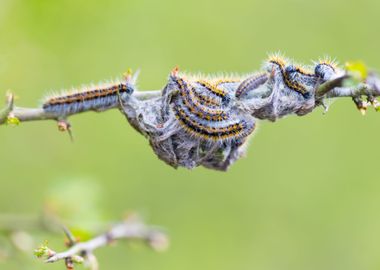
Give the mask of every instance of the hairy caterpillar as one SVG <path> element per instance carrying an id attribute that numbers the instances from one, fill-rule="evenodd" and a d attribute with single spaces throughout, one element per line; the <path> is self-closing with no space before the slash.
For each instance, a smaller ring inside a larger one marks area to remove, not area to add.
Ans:
<path id="1" fill-rule="evenodd" d="M 235 96 L 238 98 L 248 93 L 248 92 L 257 88 L 266 82 L 269 78 L 269 74 L 267 73 L 262 73 L 255 75 L 248 78 L 240 83 L 235 93 Z"/>
<path id="2" fill-rule="evenodd" d="M 62 116 L 81 112 L 89 110 L 103 110 L 110 107 L 117 107 L 118 103 L 133 93 L 134 89 L 133 85 L 127 80 L 112 84 L 97 86 L 72 93 L 56 96 L 49 97 L 43 104 L 42 106 L 45 111 L 58 114 Z"/>

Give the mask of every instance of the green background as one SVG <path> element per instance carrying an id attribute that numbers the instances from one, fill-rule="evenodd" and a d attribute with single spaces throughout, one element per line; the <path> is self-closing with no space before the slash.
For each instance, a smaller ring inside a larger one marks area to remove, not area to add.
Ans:
<path id="1" fill-rule="evenodd" d="M 156 158 L 145 139 L 131 128 L 119 112 L 91 113 L 75 116 L 70 119 L 74 129 L 75 142 L 71 143 L 67 134 L 59 133 L 53 121 L 26 123 L 16 127 L 0 126 L 0 214 L 35 215 L 41 213 L 48 197 L 69 208 L 63 216 L 85 228 L 98 222 L 119 220 L 125 211 L 136 210 L 150 223 L 158 224 L 166 228 L 171 238 L 171 248 L 165 253 L 159 254 L 141 246 L 132 246 L 120 243 L 117 247 L 99 249 L 96 253 L 102 269 L 202 269 L 277 270 L 282 269 L 335 270 L 380 269 L 380 202 L 379 157 L 380 115 L 371 110 L 363 118 L 349 99 L 336 101 L 325 116 L 320 108 L 305 117 L 292 116 L 274 123 L 262 122 L 250 144 L 247 157 L 239 161 L 226 173 L 199 168 L 192 171 L 184 169 L 174 170 Z M 379 40 L 380 2 L 376 0 L 330 0 L 312 1 L 292 0 L 178 1 L 116 0 L 102 1 L 0 0 L 0 93 L 10 88 L 18 95 L 17 104 L 21 106 L 37 106 L 44 95 L 52 91 L 117 77 L 130 67 L 134 69 L 141 68 L 139 89 L 161 89 L 170 71 L 176 64 L 185 71 L 211 73 L 223 72 L 246 73 L 259 69 L 268 53 L 280 51 L 298 61 L 308 63 L 328 54 L 341 62 L 360 59 L 375 69 L 380 68 Z M 64 269 L 62 264 L 46 265 L 32 257 L 31 252 L 0 262 L 0 269 Z M 62 238 L 39 232 L 34 234 L 36 245 L 46 239 L 51 240 L 51 248 L 63 250 Z"/>

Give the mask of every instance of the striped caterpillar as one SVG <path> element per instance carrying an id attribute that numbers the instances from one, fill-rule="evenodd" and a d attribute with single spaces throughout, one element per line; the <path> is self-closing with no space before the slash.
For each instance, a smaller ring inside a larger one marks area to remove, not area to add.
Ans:
<path id="1" fill-rule="evenodd" d="M 44 102 L 42 106 L 45 111 L 63 116 L 82 112 L 90 110 L 100 111 L 108 109 L 108 108 L 117 107 L 120 102 L 125 99 L 133 93 L 134 87 L 129 77 L 125 77 L 124 81 L 97 86 L 94 86 L 88 89 L 83 90 L 56 96 L 51 96 Z"/>
<path id="2" fill-rule="evenodd" d="M 128 75 L 123 81 L 48 98 L 42 106 L 44 111 L 64 118 L 72 114 L 90 110 L 99 111 L 116 107 L 122 111 L 131 125 L 148 138 L 153 149 L 159 158 L 174 167 L 182 166 L 192 168 L 200 165 L 217 170 L 226 170 L 232 163 L 243 155 L 247 140 L 256 128 L 256 119 L 266 119 L 272 121 L 292 113 L 303 115 L 309 112 L 317 106 L 314 98 L 316 87 L 332 78 L 341 72 L 337 66 L 331 61 L 321 61 L 315 65 L 313 71 L 295 64 L 278 56 L 271 56 L 265 63 L 262 72 L 236 78 L 209 78 L 193 77 L 178 73 L 178 69 L 174 69 L 170 75 L 168 82 L 161 94 L 155 98 L 141 100 L 133 96 L 137 91 L 133 80 Z"/>

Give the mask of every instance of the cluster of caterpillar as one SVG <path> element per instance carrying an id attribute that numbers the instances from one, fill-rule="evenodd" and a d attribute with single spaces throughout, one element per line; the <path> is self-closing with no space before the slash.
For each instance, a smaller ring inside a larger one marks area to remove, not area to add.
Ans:
<path id="1" fill-rule="evenodd" d="M 290 63 L 282 57 L 276 55 L 270 57 L 265 63 L 265 71 L 244 78 L 228 79 L 222 78 L 212 80 L 200 78 L 185 79 L 185 76 L 179 76 L 177 68 L 172 72 L 169 78 L 168 86 L 176 93 L 171 102 L 172 111 L 181 127 L 193 137 L 212 142 L 218 141 L 223 142 L 244 139 L 255 130 L 255 120 L 253 116 L 239 113 L 233 106 L 233 101 L 246 98 L 253 91 L 272 80 L 280 84 L 291 92 L 299 94 L 305 100 L 309 99 L 311 95 L 310 91 L 316 84 L 325 82 L 333 77 L 337 72 L 337 67 L 333 61 L 327 60 L 320 61 L 315 66 L 313 72 L 303 67 Z M 128 78 L 123 81 L 108 85 L 95 87 L 85 90 L 51 97 L 46 100 L 43 105 L 44 110 L 64 117 L 71 114 L 89 110 L 102 110 L 120 105 L 120 100 L 131 95 L 135 88 Z"/>
<path id="2" fill-rule="evenodd" d="M 173 109 L 176 117 L 182 127 L 193 136 L 204 140 L 217 141 L 223 141 L 231 139 L 239 139 L 247 137 L 254 130 L 255 126 L 254 118 L 245 119 L 231 111 L 230 104 L 229 93 L 228 89 L 222 87 L 227 82 L 214 84 L 202 81 L 196 81 L 194 82 L 186 81 L 175 72 L 170 77 L 171 82 L 179 92 L 174 98 L 173 103 Z M 204 100 L 212 100 L 212 105 L 204 102 Z"/>

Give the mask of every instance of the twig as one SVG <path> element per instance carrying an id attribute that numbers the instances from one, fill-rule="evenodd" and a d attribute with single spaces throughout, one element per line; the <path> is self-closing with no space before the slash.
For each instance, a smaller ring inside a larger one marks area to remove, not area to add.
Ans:
<path id="1" fill-rule="evenodd" d="M 339 77 L 333 80 L 327 82 L 319 86 L 316 91 L 316 99 L 320 99 L 324 97 L 324 96 L 335 88 L 337 87 L 341 87 L 344 81 L 345 80 L 349 78 L 349 76 L 345 74 L 345 75 Z"/>
<path id="2" fill-rule="evenodd" d="M 352 97 L 352 98 L 364 95 L 370 97 L 376 97 L 380 96 L 380 80 L 379 76 L 375 73 L 370 73 L 364 81 L 353 86 L 347 87 L 344 86 L 344 83 L 349 80 L 353 79 L 351 75 L 346 74 L 320 85 L 316 91 L 316 99 L 326 98 L 347 97 Z"/>
<path id="3" fill-rule="evenodd" d="M 47 112 L 40 108 L 34 108 L 14 107 L 13 103 L 14 97 L 13 99 L 13 94 L 7 94 L 7 101 L 6 106 L 0 113 L 0 125 L 5 123 L 10 115 L 11 116 L 18 119 L 21 122 L 29 121 L 48 120 L 59 120 L 61 117 L 61 115 Z M 134 93 L 134 97 L 140 100 L 144 100 L 157 97 L 161 94 L 159 90 L 154 90 L 150 91 L 146 91 L 138 92 Z M 106 109 L 113 109 L 117 107 L 110 107 Z"/>
<path id="4" fill-rule="evenodd" d="M 166 249 L 168 245 L 168 240 L 166 235 L 160 230 L 155 227 L 146 225 L 138 220 L 133 219 L 129 219 L 124 222 L 114 225 L 110 230 L 85 242 L 75 242 L 68 250 L 58 253 L 45 246 L 40 247 L 35 253 L 38 257 L 45 256 L 48 258 L 44 261 L 47 263 L 53 263 L 62 260 L 64 260 L 66 264 L 72 265 L 72 263 L 81 263 L 83 260 L 97 268 L 97 261 L 93 254 L 94 250 L 107 245 L 117 240 L 123 239 L 134 240 L 136 239 L 145 241 L 150 247 L 157 251 L 161 251 Z"/>

